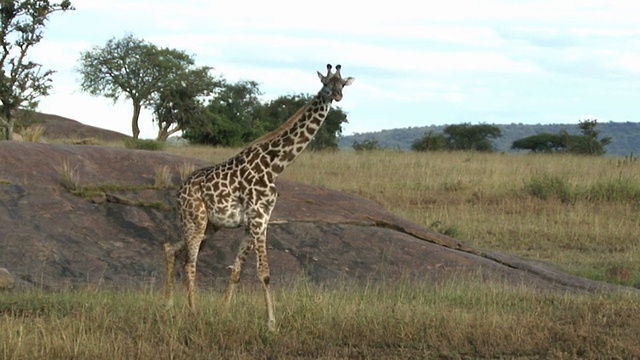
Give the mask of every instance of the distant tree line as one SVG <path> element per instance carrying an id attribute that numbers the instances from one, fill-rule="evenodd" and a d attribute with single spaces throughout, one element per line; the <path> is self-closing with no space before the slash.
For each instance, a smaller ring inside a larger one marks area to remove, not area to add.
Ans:
<path id="1" fill-rule="evenodd" d="M 129 34 L 121 39 L 112 38 L 102 47 L 98 46 L 81 54 L 79 71 L 82 77 L 81 89 L 93 95 L 105 96 L 116 101 L 123 96 L 132 101 L 133 111 L 131 126 L 133 138 L 137 139 L 140 132 L 138 124 L 141 108 L 147 108 L 153 112 L 153 120 L 158 126 L 157 140 L 164 141 L 171 135 L 181 131 L 188 140 L 197 143 L 225 146 L 240 146 L 276 128 L 312 97 L 304 94 L 282 96 L 267 102 L 260 101 L 261 92 L 257 83 L 253 81 L 230 83 L 223 78 L 211 75 L 212 67 L 197 67 L 192 57 L 180 50 L 159 47 Z M 29 60 L 28 51 L 43 39 L 43 27 L 53 12 L 75 10 L 69 0 L 56 3 L 45 0 L 1 0 L 0 5 L 0 39 L 3 49 L 0 61 L 0 140 L 11 140 L 17 111 L 22 109 L 31 110 L 36 108 L 39 97 L 48 95 L 53 70 L 43 70 L 42 65 Z M 605 147 L 611 143 L 611 137 L 600 137 L 600 131 L 596 130 L 597 120 L 582 120 L 579 125 L 581 135 L 571 135 L 564 129 L 557 133 L 542 133 L 517 139 L 511 143 L 511 149 L 545 153 L 559 152 L 594 155 L 601 155 L 606 152 Z M 411 149 L 415 151 L 470 150 L 487 152 L 496 151 L 492 141 L 502 136 L 499 126 L 483 124 L 478 125 L 460 124 L 446 126 L 442 133 L 429 132 L 412 142 Z M 339 108 L 331 109 L 324 123 L 310 145 L 311 149 L 337 148 L 343 124 L 347 122 L 347 115 Z M 376 138 L 354 143 L 353 148 L 361 151 L 383 148 Z"/>
<path id="2" fill-rule="evenodd" d="M 513 142 L 511 148 L 515 150 L 527 150 L 537 153 L 568 153 L 588 155 L 602 155 L 606 153 L 605 146 L 611 143 L 611 137 L 606 136 L 599 139 L 600 131 L 596 130 L 597 120 L 593 119 L 588 119 L 580 122 L 578 126 L 583 135 L 571 135 L 564 128 L 558 134 L 548 133 L 543 133 L 519 139 Z"/>
<path id="3" fill-rule="evenodd" d="M 466 123 L 462 124 L 450 125 L 444 128 L 443 133 L 437 134 L 430 132 L 426 134 L 412 143 L 411 149 L 415 151 L 434 151 L 449 150 L 453 151 L 457 150 L 470 151 L 492 152 L 494 149 L 491 140 L 501 136 L 501 130 L 496 126 L 484 124 L 474 125 Z"/>
<path id="4" fill-rule="evenodd" d="M 139 119 L 142 108 L 150 109 L 158 128 L 157 141 L 164 141 L 173 134 L 182 131 L 185 138 L 197 143 L 225 146 L 240 146 L 278 127 L 312 98 L 309 94 L 282 96 L 267 102 L 260 101 L 261 92 L 256 81 L 240 81 L 232 84 L 221 77 L 212 75 L 213 68 L 206 66 L 196 66 L 193 57 L 180 50 L 157 46 L 132 35 L 127 35 L 122 38 L 112 38 L 103 46 L 98 46 L 81 53 L 78 70 L 81 75 L 81 90 L 95 96 L 103 96 L 116 101 L 123 97 L 131 101 L 132 111 L 131 125 L 133 138 L 137 140 L 140 134 Z M 29 60 L 28 51 L 42 39 L 45 24 L 51 14 L 60 11 L 75 10 L 69 0 L 56 3 L 45 0 L 1 0 L 0 5 L 0 41 L 3 51 L 0 57 L 0 140 L 12 140 L 17 113 L 21 110 L 35 110 L 39 97 L 48 95 L 54 70 L 43 70 L 41 65 Z M 311 149 L 337 148 L 343 124 L 347 122 L 347 115 L 339 108 L 331 108 L 323 125 L 309 145 Z"/>
<path id="5" fill-rule="evenodd" d="M 212 67 L 197 67 L 192 57 L 180 50 L 158 47 L 130 34 L 121 39 L 112 38 L 106 44 L 81 53 L 79 70 L 82 76 L 81 89 L 93 95 L 101 95 L 116 101 L 123 96 L 131 101 L 133 107 L 132 132 L 134 139 L 138 138 L 140 131 L 138 125 L 141 108 L 147 108 L 153 112 L 153 120 L 158 126 L 157 141 L 164 141 L 171 135 L 182 130 L 183 137 L 195 143 L 223 146 L 241 146 L 276 128 L 310 100 L 311 96 L 302 94 L 283 96 L 265 103 L 260 100 L 261 92 L 257 82 L 244 80 L 233 83 L 211 74 Z M 315 150 L 338 147 L 337 139 L 341 135 L 343 123 L 347 122 L 347 115 L 339 108 L 332 108 L 322 126 L 308 147 Z"/>
<path id="6" fill-rule="evenodd" d="M 597 120 L 593 119 L 580 121 L 578 126 L 582 135 L 572 135 L 562 128 L 557 134 L 551 133 L 543 133 L 518 139 L 513 142 L 511 148 L 515 150 L 525 150 L 538 153 L 568 153 L 590 155 L 603 155 L 606 151 L 604 147 L 611 143 L 611 136 L 600 137 L 600 131 L 596 130 Z M 502 132 L 498 126 L 485 124 L 473 125 L 467 123 L 463 124 L 445 126 L 440 134 L 432 130 L 413 141 L 411 145 L 411 150 L 420 152 L 433 151 L 472 151 L 491 152 L 496 151 L 492 141 L 502 136 Z M 377 139 L 372 138 L 361 141 L 354 141 L 352 146 L 356 151 L 372 150 L 384 148 Z"/>
<path id="7" fill-rule="evenodd" d="M 253 81 L 241 81 L 234 83 L 223 83 L 220 88 L 187 127 L 183 131 L 183 137 L 193 143 L 205 144 L 219 146 L 238 146 L 250 142 L 264 134 L 277 128 L 299 109 L 310 101 L 312 96 L 303 94 L 282 96 L 267 102 L 260 102 L 259 97 L 260 93 L 257 83 Z M 347 122 L 347 115 L 339 108 L 331 108 L 323 124 L 309 145 L 309 149 L 315 150 L 338 149 L 338 138 L 342 132 L 342 124 Z"/>

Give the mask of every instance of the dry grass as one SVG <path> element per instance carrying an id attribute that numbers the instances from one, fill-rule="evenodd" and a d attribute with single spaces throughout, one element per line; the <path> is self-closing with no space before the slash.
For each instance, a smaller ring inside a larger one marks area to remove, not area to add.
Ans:
<path id="1" fill-rule="evenodd" d="M 20 135 L 21 135 L 23 140 L 27 142 L 37 142 L 41 141 L 46 128 L 45 126 L 40 124 L 35 124 L 37 125 L 32 125 L 22 131 Z"/>
<path id="2" fill-rule="evenodd" d="M 60 180 L 63 186 L 70 191 L 74 191 L 78 190 L 79 186 L 80 177 L 79 176 L 78 164 L 72 167 L 68 159 L 64 159 L 60 165 L 54 166 L 60 177 Z"/>
<path id="3" fill-rule="evenodd" d="M 58 294 L 36 292 L 7 295 L 0 299 L 0 331 L 1 357 L 7 359 L 63 358 L 86 359 L 245 359 L 268 358 L 346 359 L 391 358 L 403 359 L 430 358 L 635 358 L 640 356 L 640 306 L 636 297 L 622 294 L 608 296 L 543 294 L 520 288 L 506 287 L 481 279 L 463 280 L 454 277 L 441 284 L 404 284 L 352 287 L 345 283 L 340 286 L 329 288 L 311 286 L 304 280 L 285 288 L 276 289 L 275 296 L 278 313 L 277 333 L 266 331 L 263 299 L 259 290 L 243 291 L 227 311 L 220 293 L 204 293 L 199 296 L 199 308 L 194 315 L 187 310 L 183 297 L 174 309 L 165 313 L 160 295 L 150 291 L 129 292 L 77 291 Z"/>
<path id="4" fill-rule="evenodd" d="M 163 189 L 172 188 L 174 185 L 172 179 L 171 169 L 167 165 L 161 166 L 155 168 L 154 187 L 157 189 Z"/>
<path id="5" fill-rule="evenodd" d="M 329 288 L 312 286 L 304 278 L 293 285 L 274 287 L 278 326 L 275 335 L 266 331 L 263 298 L 260 289 L 246 283 L 227 312 L 219 292 L 201 292 L 195 316 L 187 310 L 184 296 L 177 297 L 178 304 L 168 313 L 163 310 L 162 297 L 153 290 L 121 292 L 83 290 L 56 294 L 44 292 L 6 293 L 0 299 L 0 357 L 8 359 L 56 358 L 94 359 L 201 358 L 249 359 L 262 358 L 354 359 L 377 358 L 557 358 L 640 358 L 640 301 L 636 294 L 553 294 L 499 284 L 486 279 L 454 276 L 437 284 L 408 283 L 350 286 L 347 282 Z M 415 222 L 451 234 L 469 244 L 546 260 L 574 273 L 596 279 L 632 285 L 640 284 L 638 233 L 640 227 L 639 162 L 608 158 L 460 153 L 423 154 L 388 152 L 305 153 L 282 175 L 289 179 L 355 193 L 374 200 L 390 211 Z M 237 150 L 200 147 L 166 148 L 170 152 L 216 163 L 234 154 Z"/>
<path id="6" fill-rule="evenodd" d="M 284 178 L 357 194 L 375 201 L 391 212 L 435 230 L 455 237 L 473 246 L 504 251 L 557 264 L 566 271 L 598 280 L 640 286 L 640 247 L 638 243 L 638 230 L 640 226 L 640 162 L 607 157 L 465 153 L 461 152 L 423 153 L 385 151 L 363 152 L 343 152 L 322 153 L 306 152 L 282 174 Z M 215 163 L 235 154 L 237 149 L 215 149 L 204 147 L 181 147 L 166 149 L 171 152 Z"/>
<path id="7" fill-rule="evenodd" d="M 177 170 L 180 176 L 181 183 L 185 183 L 184 182 L 190 175 L 195 169 L 195 165 L 193 163 L 183 162 L 182 164 L 178 166 Z"/>

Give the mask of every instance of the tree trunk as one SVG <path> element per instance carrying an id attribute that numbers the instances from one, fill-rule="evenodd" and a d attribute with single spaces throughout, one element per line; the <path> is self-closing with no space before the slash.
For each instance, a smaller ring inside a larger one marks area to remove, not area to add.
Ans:
<path id="1" fill-rule="evenodd" d="M 8 112 L 4 111 L 0 116 L 0 141 L 7 140 L 13 140 L 13 130 L 14 120 L 12 116 L 10 109 Z"/>
<path id="2" fill-rule="evenodd" d="M 132 134 L 134 139 L 138 139 L 140 132 L 139 125 L 138 127 L 138 122 L 141 110 L 141 106 L 139 102 L 133 101 L 133 108 L 134 108 L 132 120 Z"/>
<path id="3" fill-rule="evenodd" d="M 158 130 L 158 134 L 156 140 L 156 141 L 163 142 L 167 140 L 169 136 L 169 135 L 167 131 L 161 128 L 161 129 Z"/>
<path id="4" fill-rule="evenodd" d="M 157 138 L 158 139 L 155 140 L 165 142 L 168 138 L 168 137 L 176 133 L 181 130 L 181 126 L 176 126 L 176 128 L 170 129 L 169 130 L 169 126 L 164 126 L 166 127 L 159 127 Z"/>

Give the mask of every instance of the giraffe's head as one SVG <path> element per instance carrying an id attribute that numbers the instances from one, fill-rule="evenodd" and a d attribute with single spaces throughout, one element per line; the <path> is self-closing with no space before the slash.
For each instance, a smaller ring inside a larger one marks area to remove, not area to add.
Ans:
<path id="1" fill-rule="evenodd" d="M 324 85 L 323 90 L 331 95 L 332 99 L 336 101 L 340 101 L 343 97 L 342 92 L 343 87 L 352 84 L 355 79 L 352 77 L 348 77 L 343 80 L 340 73 L 341 65 L 336 65 L 336 69 L 335 73 L 331 73 L 332 65 L 327 64 L 327 75 L 325 76 L 318 72 L 318 75 L 323 85 Z"/>

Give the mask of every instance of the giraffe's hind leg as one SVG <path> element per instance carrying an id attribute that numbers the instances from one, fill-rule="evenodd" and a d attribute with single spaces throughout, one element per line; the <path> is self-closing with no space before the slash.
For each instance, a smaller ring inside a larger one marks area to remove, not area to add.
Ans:
<path id="1" fill-rule="evenodd" d="M 200 245 L 204 237 L 206 226 L 206 220 L 204 224 L 200 224 L 187 233 L 186 240 L 186 249 L 184 269 L 185 278 L 187 289 L 189 307 L 191 311 L 195 311 L 195 281 L 197 257 L 200 249 Z"/>
<path id="2" fill-rule="evenodd" d="M 267 237 L 267 224 L 269 216 L 256 216 L 251 221 L 251 233 L 254 239 L 254 245 L 257 261 L 257 276 L 263 287 L 264 296 L 268 319 L 267 324 L 269 330 L 275 331 L 275 326 L 274 305 L 269 284 L 270 282 L 270 274 L 267 253 L 266 241 Z"/>
<path id="3" fill-rule="evenodd" d="M 181 241 L 175 244 L 165 243 L 163 247 L 164 247 L 165 264 L 165 279 L 164 294 L 166 306 L 169 309 L 173 304 L 174 280 L 173 274 L 175 265 L 175 260 L 178 252 L 182 250 L 184 246 L 184 241 Z"/>
<path id="4" fill-rule="evenodd" d="M 240 280 L 240 278 L 243 266 L 246 261 L 249 252 L 253 246 L 253 240 L 247 233 L 243 238 L 233 265 L 231 267 L 231 274 L 229 282 L 224 294 L 224 299 L 227 305 L 229 305 L 232 299 L 234 292 L 236 286 Z"/>
<path id="5" fill-rule="evenodd" d="M 264 295 L 268 319 L 267 324 L 269 330 L 274 331 L 275 329 L 274 305 L 269 284 L 270 282 L 270 272 L 267 258 L 266 237 L 266 225 L 265 228 L 261 235 L 256 240 L 255 249 L 257 257 L 257 273 L 259 279 L 262 284 Z"/>
<path id="6" fill-rule="evenodd" d="M 179 197 L 178 202 L 180 212 L 180 216 L 183 234 L 182 246 L 179 251 L 184 253 L 185 260 L 184 267 L 184 274 L 188 297 L 188 301 L 191 311 L 195 311 L 195 281 L 197 257 L 204 237 L 208 222 L 205 204 L 197 198 L 193 199 L 189 198 L 185 200 Z"/>

